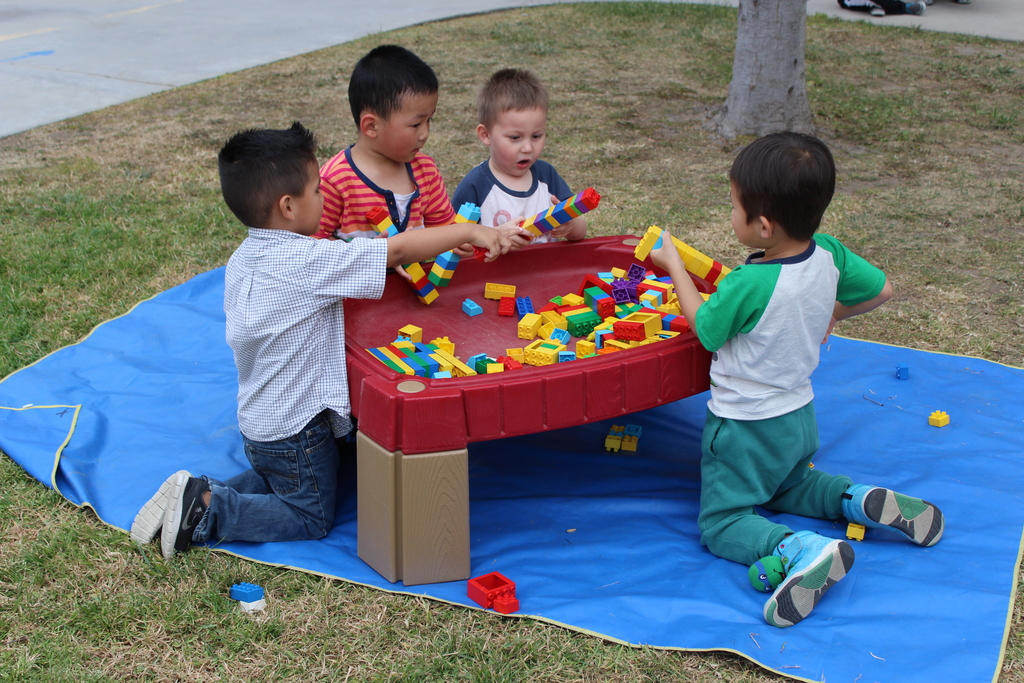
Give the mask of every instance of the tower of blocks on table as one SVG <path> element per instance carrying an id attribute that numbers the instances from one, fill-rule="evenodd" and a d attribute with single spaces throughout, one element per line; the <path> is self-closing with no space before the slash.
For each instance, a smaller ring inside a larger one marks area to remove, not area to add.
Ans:
<path id="1" fill-rule="evenodd" d="M 597 207 L 602 197 L 593 188 L 589 188 L 575 195 L 524 221 L 520 226 L 536 236 L 540 236 L 552 230 Z"/>
<path id="2" fill-rule="evenodd" d="M 672 241 L 678 252 L 686 270 L 713 285 L 717 286 L 721 279 L 731 271 L 729 268 L 691 247 L 673 236 Z M 652 249 L 658 248 L 661 244 L 663 232 L 659 227 L 651 225 L 633 252 L 635 256 L 640 261 L 646 259 Z"/>
<path id="3" fill-rule="evenodd" d="M 436 258 L 428 276 L 429 281 L 437 287 L 444 287 L 449 285 L 455 270 L 460 261 L 460 256 L 453 251 L 447 251 Z M 473 203 L 467 202 L 460 207 L 455 217 L 455 223 L 476 223 L 480 220 L 481 209 Z"/>
<path id="4" fill-rule="evenodd" d="M 428 279 L 427 274 L 419 263 L 402 264 L 411 279 L 411 284 L 419 300 L 425 304 L 430 304 L 438 297 L 438 293 L 433 283 Z M 387 210 L 381 207 L 374 207 L 366 215 L 367 220 L 381 236 L 390 237 L 397 234 L 397 230 Z"/>

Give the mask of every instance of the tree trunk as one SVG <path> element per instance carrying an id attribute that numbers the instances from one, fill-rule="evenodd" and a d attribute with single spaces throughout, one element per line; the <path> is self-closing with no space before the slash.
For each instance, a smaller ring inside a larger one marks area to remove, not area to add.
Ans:
<path id="1" fill-rule="evenodd" d="M 732 77 L 726 102 L 713 118 L 709 128 L 730 139 L 738 135 L 763 135 L 777 131 L 813 132 L 812 117 L 806 93 L 804 61 L 806 18 L 806 0 L 739 0 L 737 37 Z"/>

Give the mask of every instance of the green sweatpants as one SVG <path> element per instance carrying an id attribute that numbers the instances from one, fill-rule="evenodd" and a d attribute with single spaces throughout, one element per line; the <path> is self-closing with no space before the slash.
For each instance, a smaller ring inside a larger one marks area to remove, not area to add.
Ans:
<path id="1" fill-rule="evenodd" d="M 808 466 L 819 445 L 814 407 L 812 402 L 794 411 L 771 419 L 746 421 L 719 418 L 708 410 L 703 433 L 701 471 L 702 483 L 698 524 L 702 533 L 701 542 L 715 555 L 748 565 L 771 553 L 785 536 L 793 531 L 786 526 L 774 523 L 757 514 L 754 507 L 822 519 L 837 519 L 842 516 L 841 495 L 852 483 L 848 477 L 830 475 Z"/>

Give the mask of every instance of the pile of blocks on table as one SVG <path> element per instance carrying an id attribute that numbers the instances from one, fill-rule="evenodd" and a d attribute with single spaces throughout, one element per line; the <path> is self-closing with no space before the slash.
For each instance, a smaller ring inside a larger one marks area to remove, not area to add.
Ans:
<path id="1" fill-rule="evenodd" d="M 396 372 L 436 379 L 516 370 L 525 365 L 542 366 L 607 354 L 672 338 L 690 329 L 682 316 L 670 278 L 656 276 L 637 263 L 626 270 L 615 268 L 607 272 L 585 275 L 577 292 L 555 297 L 537 311 L 530 297 L 518 297 L 514 286 L 489 283 L 485 286 L 485 297 L 499 300 L 499 315 L 518 315 L 517 337 L 531 342 L 523 348 L 508 348 L 505 355 L 493 358 L 481 353 L 471 355 L 464 363 L 455 354 L 455 345 L 446 335 L 423 344 L 421 328 L 410 325 L 402 328 L 397 339 L 389 345 L 366 350 Z M 577 338 L 574 352 L 567 349 L 573 337 Z M 476 305 L 466 313 L 477 314 L 483 311 Z"/>

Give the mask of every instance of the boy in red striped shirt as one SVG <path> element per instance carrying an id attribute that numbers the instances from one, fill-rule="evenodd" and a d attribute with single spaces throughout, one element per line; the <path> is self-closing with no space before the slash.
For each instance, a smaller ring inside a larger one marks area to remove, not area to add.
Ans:
<path id="1" fill-rule="evenodd" d="M 380 45 L 358 61 L 349 82 L 348 97 L 358 131 L 357 142 L 333 157 L 320 170 L 324 208 L 317 237 L 350 240 L 357 237 L 376 237 L 376 233 L 365 215 L 376 206 L 386 208 L 399 232 L 410 229 L 451 225 L 456 217 L 442 178 L 433 160 L 420 151 L 428 138 L 430 125 L 438 100 L 438 80 L 431 67 L 409 50 L 395 45 Z M 513 236 L 521 233 L 511 221 L 504 226 Z M 528 242 L 521 237 L 512 239 L 520 247 Z"/>

